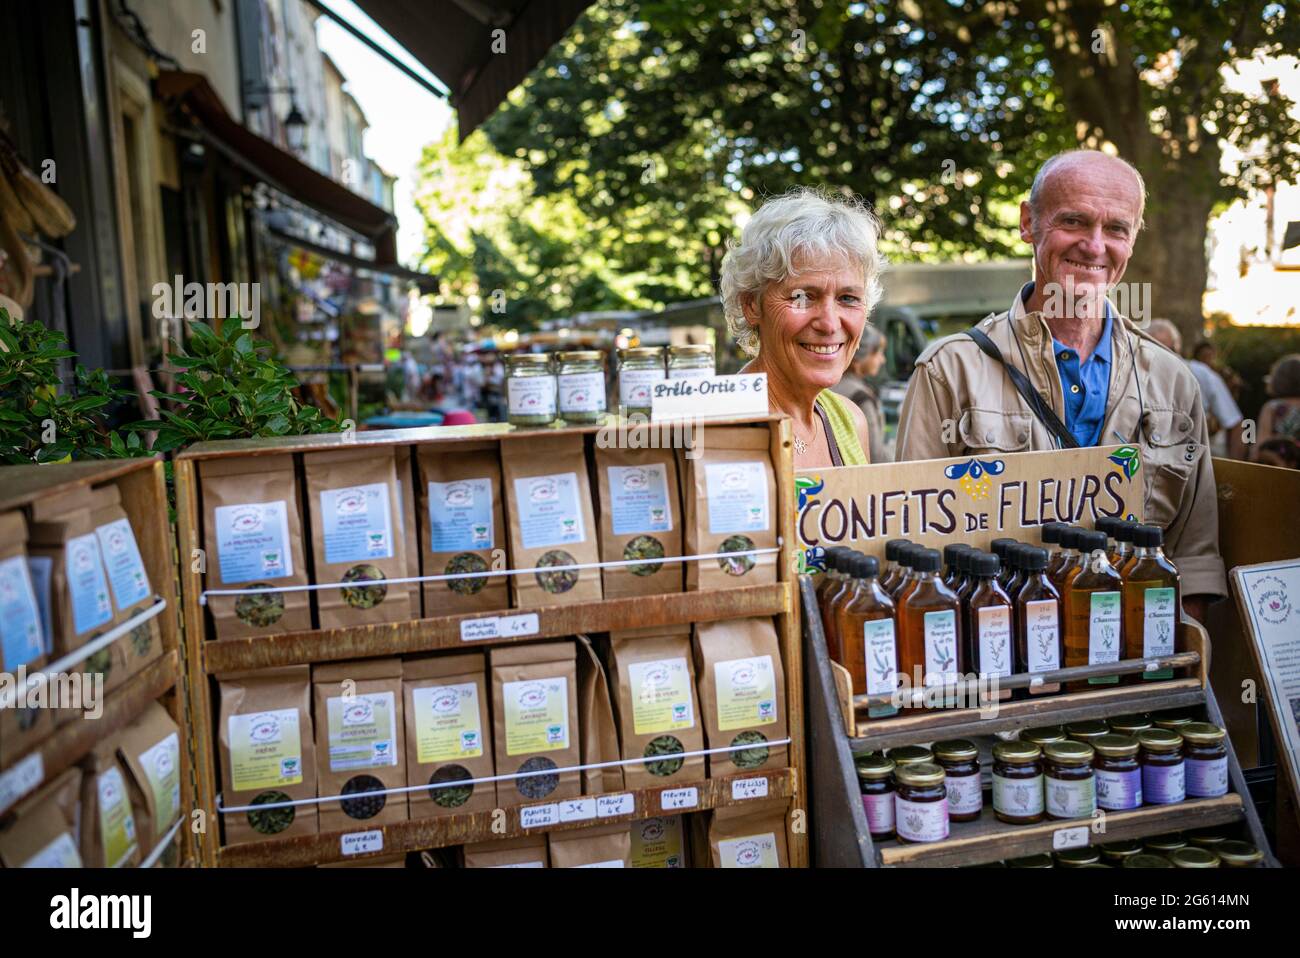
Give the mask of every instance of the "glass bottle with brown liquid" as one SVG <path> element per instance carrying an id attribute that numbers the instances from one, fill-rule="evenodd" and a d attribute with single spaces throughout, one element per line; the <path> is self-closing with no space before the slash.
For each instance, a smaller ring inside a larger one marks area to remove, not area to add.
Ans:
<path id="1" fill-rule="evenodd" d="M 1049 572 L 1060 550 L 1060 533 L 1068 527 L 1066 523 L 1056 522 L 1045 522 L 1040 527 L 1040 534 L 1042 546 L 1049 554 Z"/>
<path id="2" fill-rule="evenodd" d="M 913 562 L 915 554 L 919 551 L 924 551 L 925 547 L 911 542 L 899 549 L 899 563 L 902 571 L 900 576 L 896 581 L 890 594 L 897 607 L 901 607 L 902 601 L 915 585 L 916 576 Z"/>
<path id="3" fill-rule="evenodd" d="M 1012 675 L 1015 667 L 1012 616 L 1012 604 L 998 580 L 1001 562 L 995 554 L 979 553 L 970 560 L 973 571 L 978 580 L 969 600 L 966 618 L 966 660 L 970 669 L 978 674 L 982 680 L 991 683 Z M 1006 700 L 1011 698 L 1011 690 L 1003 688 L 988 700 Z"/>
<path id="4" fill-rule="evenodd" d="M 822 620 L 829 656 L 840 665 L 844 664 L 844 653 L 842 639 L 838 627 L 838 612 L 854 591 L 855 583 L 848 571 L 852 559 L 862 554 L 850 549 L 845 549 L 838 557 L 840 572 L 840 588 L 830 590 L 826 602 L 826 613 Z"/>
<path id="5" fill-rule="evenodd" d="M 1117 545 L 1116 557 L 1112 559 L 1112 566 L 1123 576 L 1125 569 L 1135 556 L 1134 537 L 1135 531 L 1141 524 L 1134 521 L 1124 520 L 1116 523 L 1114 533 Z"/>
<path id="6" fill-rule="evenodd" d="M 855 591 L 840 608 L 838 627 L 845 654 L 843 664 L 852 677 L 853 694 L 891 694 L 898 685 L 898 655 L 895 621 L 895 606 L 888 594 L 880 587 L 878 579 L 878 559 L 870 556 L 855 556 L 851 563 L 850 573 L 855 581 Z M 868 717 L 881 717 L 895 714 L 898 710 L 891 705 L 868 707 Z"/>
<path id="7" fill-rule="evenodd" d="M 1094 529 L 1107 535 L 1107 545 L 1106 550 L 1108 559 L 1118 572 L 1120 567 L 1116 562 L 1119 546 L 1116 536 L 1116 530 L 1119 523 L 1123 521 L 1121 518 L 1102 515 L 1095 518 Z"/>
<path id="8" fill-rule="evenodd" d="M 949 588 L 955 591 L 962 575 L 958 567 L 958 558 L 961 552 L 968 551 L 971 547 L 964 543 L 952 543 L 944 546 L 943 551 L 944 570 L 943 581 Z"/>
<path id="9" fill-rule="evenodd" d="M 1124 649 L 1124 633 L 1122 609 L 1122 580 L 1106 558 L 1106 535 L 1100 532 L 1082 530 L 1074 534 L 1082 560 L 1069 570 L 1062 593 L 1065 610 L 1065 668 L 1118 662 Z M 1118 684 L 1119 676 L 1104 676 L 1068 683 L 1069 690 L 1076 691 L 1095 686 Z"/>
<path id="10" fill-rule="evenodd" d="M 1018 542 L 1014 539 L 1005 537 L 996 539 L 991 542 L 989 551 L 999 559 L 1000 569 L 998 575 L 999 583 L 1004 586 L 1011 570 L 1007 560 L 1007 550 Z"/>
<path id="11" fill-rule="evenodd" d="M 891 539 L 886 542 L 885 549 L 886 566 L 879 577 L 881 586 L 887 592 L 892 593 L 897 583 L 905 573 L 900 561 L 901 550 L 905 547 L 910 547 L 911 543 L 905 539 Z"/>
<path id="12" fill-rule="evenodd" d="M 846 576 L 841 565 L 842 558 L 847 558 L 853 554 L 851 550 L 845 547 L 836 546 L 826 550 L 825 557 L 826 570 L 815 590 L 829 656 L 833 661 L 842 662 L 842 651 L 839 645 L 832 614 L 832 601 L 845 585 Z"/>
<path id="13" fill-rule="evenodd" d="M 975 556 L 981 554 L 980 550 L 970 548 L 958 556 L 958 568 L 959 574 L 957 584 L 951 589 L 957 594 L 963 610 L 967 607 L 970 595 L 973 591 L 978 581 L 972 571 L 972 564 Z"/>
<path id="14" fill-rule="evenodd" d="M 1048 558 L 1046 550 L 1026 546 L 1022 551 L 1025 570 L 1024 582 L 1015 598 L 1017 634 L 1016 638 L 1019 666 L 1024 672 L 1035 673 L 1054 671 L 1062 667 L 1063 648 L 1062 606 L 1060 593 L 1045 574 Z M 1028 695 L 1054 694 L 1060 691 L 1059 683 L 1030 685 L 1027 690 Z"/>
<path id="15" fill-rule="evenodd" d="M 940 554 L 934 550 L 919 547 L 912 553 L 913 579 L 899 608 L 900 667 L 914 688 L 918 672 L 924 686 L 952 684 L 965 670 L 959 598 L 939 578 Z"/>
<path id="16" fill-rule="evenodd" d="M 1073 526 L 1067 526 L 1059 532 L 1060 550 L 1051 557 L 1047 571 L 1047 575 L 1060 592 L 1064 595 L 1065 581 L 1071 569 L 1077 565 L 1079 558 L 1077 537 L 1079 533 L 1086 531 Z"/>
<path id="17" fill-rule="evenodd" d="M 1125 635 L 1125 659 L 1149 659 L 1173 654 L 1181 605 L 1181 584 L 1179 571 L 1162 552 L 1163 532 L 1159 526 L 1139 525 L 1133 531 L 1134 554 L 1123 575 L 1123 615 Z M 1173 669 L 1166 668 L 1143 672 L 1136 681 L 1173 678 Z"/>

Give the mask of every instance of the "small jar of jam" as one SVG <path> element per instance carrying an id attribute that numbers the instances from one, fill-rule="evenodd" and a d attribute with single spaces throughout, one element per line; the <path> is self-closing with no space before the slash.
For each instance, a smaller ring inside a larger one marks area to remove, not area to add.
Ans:
<path id="1" fill-rule="evenodd" d="M 1142 769 L 1142 791 L 1144 803 L 1150 805 L 1172 804 L 1184 801 L 1186 797 L 1182 735 L 1175 732 L 1158 727 L 1141 733 L 1138 738 L 1141 749 L 1139 759 Z"/>
<path id="2" fill-rule="evenodd" d="M 1216 853 L 1203 848 L 1193 847 L 1185 847 L 1172 851 L 1168 856 L 1170 863 L 1177 868 L 1219 868 L 1220 860 Z"/>
<path id="3" fill-rule="evenodd" d="M 1146 853 L 1140 853 L 1128 857 L 1123 860 L 1122 867 L 1127 868 L 1170 868 L 1174 867 L 1168 859 L 1162 856 Z"/>
<path id="4" fill-rule="evenodd" d="M 901 746 L 891 749 L 886 753 L 887 757 L 894 761 L 897 767 L 902 767 L 906 765 L 927 762 L 933 762 L 933 756 L 929 747 L 918 745 Z"/>
<path id="5" fill-rule="evenodd" d="M 1077 868 L 1100 863 L 1101 855 L 1100 851 L 1094 847 L 1089 846 L 1064 850 L 1055 853 L 1057 867 L 1068 868 Z"/>
<path id="6" fill-rule="evenodd" d="M 1152 720 L 1146 713 L 1116 717 L 1106 721 L 1112 733 L 1134 736 L 1152 727 Z"/>
<path id="7" fill-rule="evenodd" d="M 1263 852 L 1255 846 L 1247 842 L 1234 840 L 1226 840 L 1214 847 L 1213 851 L 1219 858 L 1223 867 L 1228 868 L 1255 868 L 1262 867 L 1264 860 Z"/>
<path id="8" fill-rule="evenodd" d="M 895 768 L 894 774 L 897 785 L 895 797 L 895 819 L 897 840 L 901 843 L 921 843 L 941 841 L 949 836 L 949 823 L 944 770 L 936 764 L 929 762 L 920 762 Z"/>
<path id="9" fill-rule="evenodd" d="M 1094 764 L 1097 804 L 1099 808 L 1110 811 L 1136 809 L 1142 805 L 1143 799 L 1141 767 L 1137 759 L 1139 747 L 1137 740 L 1129 736 L 1111 733 L 1095 740 L 1091 743 L 1096 753 Z"/>
<path id="10" fill-rule="evenodd" d="M 1096 752 L 1090 744 L 1077 741 L 1049 743 L 1044 749 L 1045 799 L 1046 815 L 1052 819 L 1090 818 L 1096 809 L 1096 791 L 1093 764 Z"/>
<path id="11" fill-rule="evenodd" d="M 895 834 L 895 786 L 892 777 L 896 767 L 894 761 L 882 755 L 871 755 L 855 759 L 862 801 L 868 824 L 868 828 L 872 838 L 878 840 L 890 838 Z"/>
<path id="12" fill-rule="evenodd" d="M 1140 842 L 1132 840 L 1104 844 L 1100 849 L 1103 860 L 1113 866 L 1121 866 L 1124 860 L 1135 855 L 1142 853 L 1142 846 Z"/>
<path id="13" fill-rule="evenodd" d="M 1185 746 L 1184 758 L 1186 794 L 1188 798 L 1208 798 L 1226 795 L 1228 791 L 1228 768 L 1225 730 L 1209 723 L 1188 723 L 1178 730 L 1183 737 Z"/>
<path id="14" fill-rule="evenodd" d="M 1192 723 L 1197 720 L 1190 713 L 1176 710 L 1172 710 L 1152 714 L 1152 720 L 1154 727 L 1174 731 L 1180 731 L 1182 726 Z"/>
<path id="15" fill-rule="evenodd" d="M 1156 836 L 1145 839 L 1143 843 L 1144 851 L 1155 854 L 1168 855 L 1172 852 L 1188 846 L 1186 839 L 1180 832 L 1168 835 Z"/>
<path id="16" fill-rule="evenodd" d="M 1067 737 L 1071 740 L 1088 743 L 1110 732 L 1110 727 L 1103 721 L 1083 721 L 1067 724 L 1064 729 Z"/>
<path id="17" fill-rule="evenodd" d="M 1041 747 L 1054 742 L 1064 741 L 1067 737 L 1064 730 L 1060 725 L 1020 730 L 1019 740 L 1023 742 L 1031 742 Z"/>
<path id="18" fill-rule="evenodd" d="M 949 821 L 960 822 L 973 821 L 979 818 L 983 809 L 983 795 L 977 746 L 967 740 L 952 740 L 935 743 L 933 750 L 936 763 L 945 770 Z"/>
<path id="19" fill-rule="evenodd" d="M 1030 824 L 1042 820 L 1044 813 L 1044 790 L 1042 750 L 1032 742 L 998 742 L 993 749 L 993 804 L 996 817 L 1001 821 L 1011 824 Z"/>

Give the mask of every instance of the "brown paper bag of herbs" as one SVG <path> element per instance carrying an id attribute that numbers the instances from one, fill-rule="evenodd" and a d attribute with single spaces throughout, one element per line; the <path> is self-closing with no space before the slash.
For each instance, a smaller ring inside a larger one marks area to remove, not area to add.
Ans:
<path id="1" fill-rule="evenodd" d="M 496 442 L 473 442 L 444 446 L 421 446 L 416 449 L 420 475 L 419 496 L 419 534 L 422 575 L 447 575 L 504 569 L 506 542 L 500 459 Z M 423 582 L 423 615 L 432 617 L 509 608 L 509 594 L 505 575 Z"/>
<path id="2" fill-rule="evenodd" d="M 501 450 L 508 511 L 511 562 L 518 569 L 537 568 L 542 571 L 512 576 L 514 607 L 530 608 L 602 599 L 600 569 L 546 571 L 546 567 L 598 563 L 600 555 L 582 434 L 560 432 L 555 435 L 503 440 Z"/>
<path id="3" fill-rule="evenodd" d="M 683 575 L 682 564 L 651 561 L 682 554 L 682 522 L 676 460 L 671 449 L 596 447 L 595 456 L 600 508 L 600 555 L 602 562 L 647 560 L 636 565 L 602 569 L 603 597 L 609 598 L 682 592 Z M 640 445 L 635 433 L 648 433 L 649 426 L 638 426 L 628 436 L 629 445 Z"/>
<path id="4" fill-rule="evenodd" d="M 220 709 L 219 740 L 222 769 L 221 806 L 228 807 L 281 803 L 316 797 L 316 761 L 311 708 L 311 673 L 308 665 L 298 665 L 219 675 Z M 227 845 L 318 833 L 317 805 L 311 804 L 222 814 Z"/>
<path id="5" fill-rule="evenodd" d="M 415 505 L 417 482 L 414 476 L 412 451 L 409 446 L 394 447 L 396 478 L 398 494 L 398 517 L 399 535 L 403 539 L 406 562 L 405 576 L 412 578 L 421 576 L 418 534 L 418 516 Z M 412 583 L 408 588 L 412 617 L 422 617 L 422 587 L 420 583 Z"/>
<path id="6" fill-rule="evenodd" d="M 686 833 L 682 823 L 683 815 L 655 817 L 629 823 L 628 827 L 631 845 L 630 868 L 656 868 L 677 869 L 690 867 L 690 860 Z"/>
<path id="7" fill-rule="evenodd" d="M 0 596 L 5 596 L 0 612 L 0 671 L 14 677 L 15 683 L 20 666 L 29 672 L 37 671 L 47 662 L 46 641 L 39 602 L 29 570 L 27 559 L 27 525 L 21 513 L 13 511 L 0 514 Z M 11 707 L 0 709 L 0 767 L 4 766 L 53 731 L 54 723 L 49 709 L 25 703 L 20 708 L 16 701 Z"/>
<path id="8" fill-rule="evenodd" d="M 709 777 L 716 778 L 739 773 L 784 767 L 786 763 L 787 746 L 771 746 L 767 743 L 787 738 L 787 723 L 784 675 L 777 636 L 771 618 L 752 618 L 696 625 L 695 658 L 701 712 L 708 749 L 747 746 L 741 750 L 709 755 Z"/>
<path id="9" fill-rule="evenodd" d="M 21 799 L 0 819 L 0 867 L 10 868 L 29 867 L 53 868 L 57 867 L 82 868 L 79 831 L 82 770 L 75 765 L 43 787 Z"/>
<path id="10" fill-rule="evenodd" d="M 708 833 L 712 868 L 789 868 L 786 838 L 786 814 L 789 803 L 787 799 L 748 801 L 744 804 L 717 808 L 712 814 Z"/>
<path id="11" fill-rule="evenodd" d="M 121 732 L 118 739 L 119 755 L 127 771 L 142 857 L 147 858 L 181 815 L 181 761 L 179 728 L 161 705 L 153 703 Z"/>
<path id="12" fill-rule="evenodd" d="M 408 658 L 402 664 L 402 683 L 404 699 L 407 785 L 434 785 L 491 777 L 495 774 L 491 741 L 486 682 L 486 657 L 481 651 L 462 654 Z M 495 809 L 497 791 L 491 782 L 407 792 L 411 819 Z"/>
<path id="13" fill-rule="evenodd" d="M 315 591 L 319 625 L 323 629 L 410 620 L 409 585 L 398 583 L 366 585 L 369 581 L 406 577 L 405 536 L 399 522 L 400 504 L 392 449 L 355 447 L 306 454 L 303 458 L 312 546 L 312 573 L 314 583 L 350 582 L 349 587 Z"/>
<path id="14" fill-rule="evenodd" d="M 132 803 L 128 774 L 117 757 L 117 737 L 111 737 L 100 742 L 83 761 L 81 848 L 81 857 L 86 868 L 112 868 L 138 865 L 142 858 L 137 823 L 137 812 Z"/>
<path id="15" fill-rule="evenodd" d="M 260 586 L 278 588 L 310 584 L 302 542 L 302 518 L 292 454 L 206 460 L 199 464 L 203 506 L 207 589 L 245 589 Z M 258 592 L 234 596 L 208 596 L 207 605 L 213 620 L 216 638 L 222 638 L 302 631 L 312 629 L 311 600 L 309 591 Z"/>
<path id="16" fill-rule="evenodd" d="M 626 823 L 614 824 L 548 834 L 551 868 L 630 868 L 631 838 Z"/>
<path id="17" fill-rule="evenodd" d="M 586 636 L 578 635 L 576 639 L 579 709 L 579 723 L 581 746 L 581 765 L 593 765 L 619 761 L 622 757 L 609 687 L 605 672 L 590 641 Z M 616 765 L 604 768 L 584 769 L 582 773 L 583 793 L 589 795 L 622 790 L 625 786 L 624 767 Z"/>
<path id="18" fill-rule="evenodd" d="M 678 462 L 682 470 L 685 519 L 685 554 L 708 555 L 774 548 L 778 539 L 775 478 L 769 450 L 769 432 L 763 428 L 716 427 L 707 429 L 692 461 L 680 450 Z M 759 554 L 686 562 L 686 590 L 693 590 L 764 584 L 776 582 L 777 553 Z"/>
<path id="19" fill-rule="evenodd" d="M 407 793 L 367 794 L 406 786 L 402 681 L 402 662 L 396 658 L 336 662 L 312 667 L 315 702 L 318 794 L 357 796 L 321 804 L 320 827 L 322 832 L 371 827 L 408 820 Z"/>
<path id="20" fill-rule="evenodd" d="M 542 833 L 512 839 L 466 844 L 462 850 L 462 862 L 464 868 L 547 868 L 549 860 L 546 836 Z"/>
<path id="21" fill-rule="evenodd" d="M 121 504 L 120 492 L 115 483 L 93 489 L 91 501 L 91 524 L 94 528 L 116 612 L 115 622 L 119 623 L 151 607 L 155 597 L 131 522 Z M 113 654 L 120 667 L 110 674 L 112 681 L 106 687 L 116 687 L 162 655 L 161 634 L 157 616 L 137 626 L 116 642 Z"/>
<path id="22" fill-rule="evenodd" d="M 524 772 L 545 773 L 551 770 L 579 765 L 580 754 L 575 649 L 573 641 L 526 644 L 492 649 L 489 654 L 492 679 L 495 760 L 498 776 Z M 497 803 L 511 805 L 577 797 L 580 793 L 580 775 L 576 770 L 497 781 Z"/>
<path id="23" fill-rule="evenodd" d="M 688 625 L 675 634 L 627 637 L 620 633 L 610 634 L 610 673 L 615 685 L 623 758 L 648 760 L 623 767 L 627 787 L 636 788 L 688 782 L 705 779 L 704 756 L 674 758 L 673 753 L 700 752 L 704 747 L 704 735 L 695 694 L 695 673 Z"/>

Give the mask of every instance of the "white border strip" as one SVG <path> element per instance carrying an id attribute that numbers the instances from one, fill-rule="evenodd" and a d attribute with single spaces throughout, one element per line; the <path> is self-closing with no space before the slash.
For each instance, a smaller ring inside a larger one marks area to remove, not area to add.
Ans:
<path id="1" fill-rule="evenodd" d="M 160 840 L 148 857 L 137 868 L 152 868 L 171 844 L 177 832 L 185 821 L 187 817 L 183 811 L 175 824 L 170 828 L 165 837 Z"/>
<path id="2" fill-rule="evenodd" d="M 793 740 L 788 737 L 780 740 L 685 752 L 666 753 L 662 755 L 597 763 L 470 779 L 456 780 L 442 783 L 400 787 L 360 792 L 350 795 L 340 795 L 231 807 L 221 807 L 221 793 L 217 797 L 217 813 L 222 814 L 320 804 L 325 802 L 354 800 L 369 796 L 417 792 L 547 775 L 558 775 L 578 771 L 642 764 L 676 758 L 685 758 L 740 751 L 762 747 L 771 748 L 790 745 Z M 762 774 L 761 770 L 755 769 L 754 774 Z"/>
<path id="3" fill-rule="evenodd" d="M 28 673 L 25 680 L 25 688 L 27 693 L 48 682 L 51 675 L 67 672 L 140 625 L 159 615 L 167 605 L 167 600 L 155 595 L 155 603 L 102 635 L 95 638 L 66 656 L 44 666 L 40 671 Z M 18 690 L 16 686 L 0 694 L 0 711 L 10 708 L 17 698 Z"/>
<path id="4" fill-rule="evenodd" d="M 505 570 L 366 580 L 332 583 L 238 589 L 215 589 L 202 591 L 199 598 L 200 605 L 206 605 L 208 596 L 233 596 L 255 594 L 312 591 L 340 588 L 358 588 L 366 586 L 444 581 L 471 578 L 485 578 L 533 573 L 612 568 L 653 564 L 671 564 L 713 559 L 768 555 L 780 552 L 783 547 L 780 543 L 777 547 L 742 551 L 647 559 L 625 560 Z"/>

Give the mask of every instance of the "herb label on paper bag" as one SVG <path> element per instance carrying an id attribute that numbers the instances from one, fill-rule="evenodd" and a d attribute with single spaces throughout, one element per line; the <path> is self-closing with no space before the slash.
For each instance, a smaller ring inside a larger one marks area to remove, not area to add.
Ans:
<path id="1" fill-rule="evenodd" d="M 672 511 L 669 499 L 665 464 L 658 463 L 627 467 L 613 466 L 607 467 L 611 503 L 612 525 L 615 535 L 632 535 L 640 533 L 663 532 L 671 531 L 673 527 Z"/>
<path id="2" fill-rule="evenodd" d="M 768 530 L 770 524 L 767 479 L 767 463 L 759 461 L 707 463 L 705 467 L 709 529 L 710 535 L 721 535 Z"/>
<path id="3" fill-rule="evenodd" d="M 772 832 L 763 834 L 720 841 L 718 844 L 722 868 L 779 868 L 776 838 Z"/>
<path id="4" fill-rule="evenodd" d="M 222 584 L 227 585 L 293 576 L 293 563 L 289 542 L 286 501 L 278 500 L 266 503 L 250 503 L 231 506 L 220 506 L 215 509 L 218 545 L 218 558 Z"/>
<path id="5" fill-rule="evenodd" d="M 360 854 L 378 852 L 383 850 L 383 833 L 380 829 L 343 835 L 340 840 L 340 850 L 342 855 L 348 856 Z"/>
<path id="6" fill-rule="evenodd" d="M 96 533 L 106 565 L 111 586 L 119 608 L 128 608 L 150 597 L 150 586 L 134 534 L 127 518 L 121 518 L 96 528 Z"/>
<path id="7" fill-rule="evenodd" d="M 32 586 L 26 561 L 21 555 L 0 562 L 0 652 L 11 669 L 16 665 L 29 663 L 44 653 L 44 642 L 36 596 Z"/>
<path id="8" fill-rule="evenodd" d="M 768 414 L 767 374 L 755 374 L 726 375 L 658 381 L 651 387 L 651 421 L 679 418 L 722 418 Z"/>
<path id="9" fill-rule="evenodd" d="M 139 762 L 144 771 L 155 799 L 155 806 L 158 811 L 157 819 L 154 823 L 158 835 L 162 835 L 181 809 L 179 770 L 179 739 L 177 733 L 172 733 L 138 756 Z"/>
<path id="10" fill-rule="evenodd" d="M 717 692 L 717 717 L 719 730 L 724 731 L 778 722 L 775 675 L 770 655 L 756 657 L 716 662 L 714 667 Z"/>
<path id="11" fill-rule="evenodd" d="M 326 563 L 354 562 L 370 559 L 393 558 L 392 514 L 386 482 L 337 489 L 323 490 L 320 494 L 320 506 L 324 524 L 324 542 Z"/>
<path id="12" fill-rule="evenodd" d="M 433 552 L 469 551 L 495 548 L 492 518 L 492 481 L 489 477 L 442 482 L 428 482 L 427 487 L 430 525 L 429 530 L 430 547 Z"/>
<path id="13" fill-rule="evenodd" d="M 769 793 L 767 777 L 765 777 L 732 780 L 732 799 L 737 801 L 749 799 L 766 797 Z"/>
<path id="14" fill-rule="evenodd" d="M 331 697 L 327 699 L 329 745 L 328 749 L 329 767 L 332 772 L 397 765 L 396 742 L 395 695 L 391 692 L 359 694 L 348 697 Z"/>
<path id="15" fill-rule="evenodd" d="M 74 632 L 79 636 L 92 629 L 110 622 L 114 617 L 97 538 L 93 532 L 68 541 L 65 556 L 65 571 L 73 608 Z"/>
<path id="16" fill-rule="evenodd" d="M 237 792 L 266 789 L 303 783 L 299 719 L 301 715 L 296 708 L 229 716 L 228 725 L 232 775 L 231 789 Z"/>
<path id="17" fill-rule="evenodd" d="M 561 819 L 559 806 L 556 802 L 551 804 L 524 807 L 520 809 L 520 828 L 527 829 L 552 826 L 560 823 Z"/>
<path id="18" fill-rule="evenodd" d="M 454 685 L 417 688 L 412 691 L 412 701 L 415 712 L 415 726 L 418 762 L 422 764 L 480 757 L 484 753 L 477 685 L 471 682 Z"/>
<path id="19" fill-rule="evenodd" d="M 552 678 L 503 683 L 503 688 L 506 734 L 506 753 L 511 756 L 515 755 L 567 749 L 569 744 L 567 680 L 563 675 Z"/>
<path id="20" fill-rule="evenodd" d="M 586 542 L 583 514 L 578 499 L 579 482 L 576 474 L 571 472 L 552 475 L 526 477 L 514 479 L 514 490 L 523 547 L 529 549 Z"/>
<path id="21" fill-rule="evenodd" d="M 661 792 L 660 797 L 661 808 L 665 811 L 671 811 L 697 807 L 698 803 L 698 789 L 694 787 L 684 787 L 686 788 L 671 789 Z"/>
<path id="22" fill-rule="evenodd" d="M 633 698 L 634 731 L 638 735 L 655 734 L 676 730 L 693 728 L 695 723 L 692 705 L 692 694 L 689 668 L 685 658 L 677 658 L 633 663 L 628 666 L 629 683 Z"/>
<path id="23" fill-rule="evenodd" d="M 44 775 L 42 755 L 38 750 L 0 774 L 0 814 L 21 797 L 37 787 L 43 780 Z"/>

